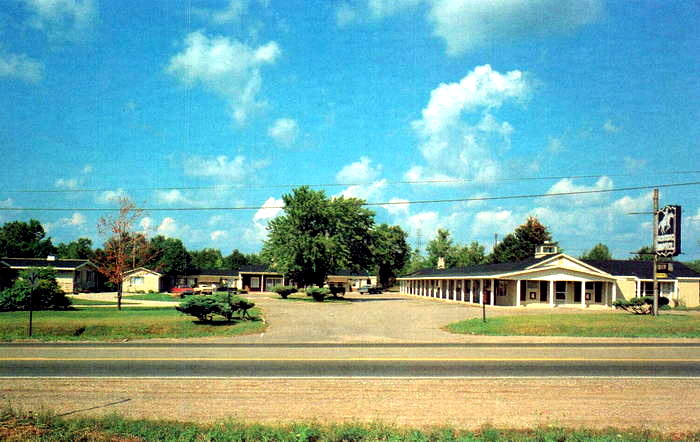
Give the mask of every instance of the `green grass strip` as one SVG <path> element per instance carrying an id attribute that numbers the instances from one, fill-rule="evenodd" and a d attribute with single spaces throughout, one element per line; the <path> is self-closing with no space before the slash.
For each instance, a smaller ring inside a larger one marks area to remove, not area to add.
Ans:
<path id="1" fill-rule="evenodd" d="M 166 293 L 149 293 L 147 294 L 135 294 L 123 295 L 124 299 L 138 300 L 153 301 L 158 301 L 179 302 L 182 300 L 179 296 Z"/>
<path id="2" fill-rule="evenodd" d="M 509 336 L 560 336 L 583 337 L 651 337 L 674 338 L 700 338 L 700 314 L 663 314 L 657 317 L 617 313 L 587 313 L 585 314 L 525 314 L 513 316 L 501 316 L 488 318 L 485 324 L 480 318 L 465 320 L 447 325 L 446 329 L 454 333 L 482 335 Z"/>
<path id="3" fill-rule="evenodd" d="M 33 313 L 33 338 L 44 341 L 67 340 L 114 340 L 160 338 L 184 338 L 214 336 L 231 336 L 262 332 L 266 327 L 259 309 L 255 308 L 250 312 L 253 320 L 235 321 L 229 324 L 222 320 L 211 323 L 201 323 L 191 316 L 186 316 L 172 308 L 129 307 L 120 311 L 115 308 L 88 308 L 64 311 L 39 311 Z M 28 312 L 2 312 L 0 316 L 0 340 L 8 341 L 27 339 L 28 319 Z"/>
<path id="4" fill-rule="evenodd" d="M 297 423 L 286 425 L 264 425 L 244 423 L 233 420 L 228 420 L 211 424 L 198 424 L 162 421 L 126 419 L 116 415 L 99 418 L 64 418 L 46 413 L 21 413 L 6 409 L 0 413 L 0 439 L 10 441 L 61 441 L 82 440 L 109 441 L 114 440 L 159 441 L 321 441 L 335 442 L 346 441 L 549 441 L 618 441 L 626 442 L 637 441 L 699 440 L 700 432 L 677 433 L 666 435 L 641 429 L 634 430 L 610 428 L 601 430 L 556 428 L 545 427 L 528 430 L 503 429 L 484 427 L 474 431 L 466 431 L 445 427 L 422 430 L 375 424 L 350 424 L 322 425 L 315 423 Z"/>

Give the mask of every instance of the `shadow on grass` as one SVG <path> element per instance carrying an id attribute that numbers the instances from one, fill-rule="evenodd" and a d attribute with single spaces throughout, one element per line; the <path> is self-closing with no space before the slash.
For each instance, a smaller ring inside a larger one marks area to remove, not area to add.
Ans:
<path id="1" fill-rule="evenodd" d="M 192 323 L 198 325 L 221 326 L 231 326 L 239 324 L 248 322 L 253 323 L 262 322 L 262 319 L 258 317 L 251 318 L 245 318 L 247 319 L 235 318 L 230 321 L 230 322 L 224 319 L 219 319 L 211 321 L 194 320 Z"/>

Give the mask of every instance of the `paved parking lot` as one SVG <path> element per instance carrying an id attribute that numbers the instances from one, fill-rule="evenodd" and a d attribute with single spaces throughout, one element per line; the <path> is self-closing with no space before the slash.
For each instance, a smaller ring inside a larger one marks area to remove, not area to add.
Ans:
<path id="1" fill-rule="evenodd" d="M 236 342 L 329 342 L 338 343 L 371 342 L 383 343 L 400 342 L 462 342 L 473 340 L 471 336 L 457 335 L 441 330 L 447 324 L 464 319 L 481 317 L 481 307 L 461 303 L 422 299 L 414 297 L 389 293 L 374 295 L 362 295 L 351 293 L 346 295 L 346 302 L 326 302 L 320 303 L 286 300 L 270 294 L 252 294 L 246 295 L 262 309 L 269 326 L 267 333 L 236 338 Z M 518 313 L 522 314 L 543 313 L 542 309 L 521 309 L 501 307 L 487 308 L 487 316 L 491 316 Z M 581 312 L 576 309 L 557 309 L 557 314 L 568 311 Z"/>

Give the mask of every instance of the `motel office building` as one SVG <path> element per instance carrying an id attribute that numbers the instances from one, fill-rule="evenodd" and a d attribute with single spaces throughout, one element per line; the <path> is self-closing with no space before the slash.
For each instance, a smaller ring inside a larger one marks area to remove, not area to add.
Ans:
<path id="1" fill-rule="evenodd" d="M 423 269 L 398 279 L 401 293 L 417 296 L 495 306 L 539 306 L 546 307 L 569 306 L 586 308 L 591 307 L 610 308 L 616 299 L 626 299 L 653 294 L 653 263 L 649 261 L 634 261 L 612 260 L 598 261 L 577 259 L 562 253 L 557 253 L 517 262 L 479 265 L 470 267 L 439 269 Z M 688 307 L 697 307 L 700 303 L 700 274 L 680 263 L 673 262 L 673 271 L 667 272 L 665 277 L 659 279 L 660 296 L 668 297 L 672 305 L 682 304 Z"/>

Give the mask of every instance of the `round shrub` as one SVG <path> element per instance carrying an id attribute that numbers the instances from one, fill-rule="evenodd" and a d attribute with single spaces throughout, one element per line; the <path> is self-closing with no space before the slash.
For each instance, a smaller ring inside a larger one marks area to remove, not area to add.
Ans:
<path id="1" fill-rule="evenodd" d="M 288 286 L 276 285 L 270 290 L 280 295 L 282 299 L 287 299 L 288 296 L 292 294 L 297 292 L 297 288 L 296 288 L 292 286 Z"/>
<path id="2" fill-rule="evenodd" d="M 328 288 L 310 287 L 306 289 L 307 296 L 313 297 L 314 301 L 319 302 L 323 302 L 326 297 L 330 294 L 330 290 Z"/>

